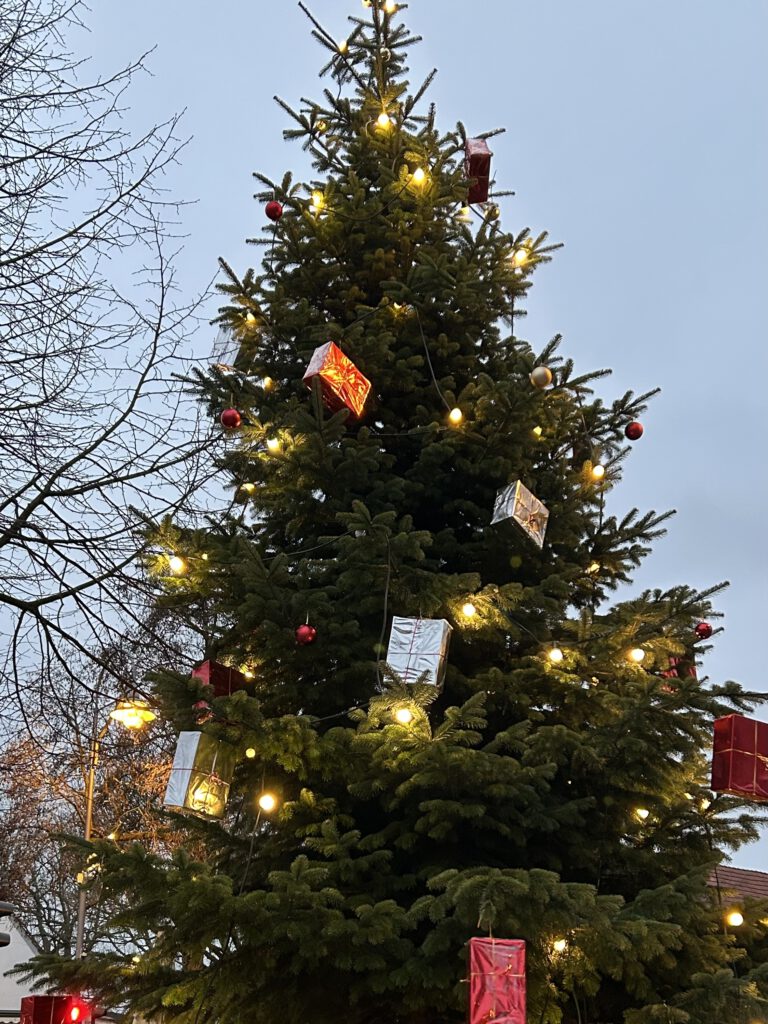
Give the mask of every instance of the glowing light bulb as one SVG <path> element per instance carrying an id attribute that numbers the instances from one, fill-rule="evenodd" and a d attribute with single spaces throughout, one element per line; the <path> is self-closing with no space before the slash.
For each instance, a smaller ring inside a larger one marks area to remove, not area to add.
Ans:
<path id="1" fill-rule="evenodd" d="M 554 952 L 559 953 L 564 953 L 568 946 L 568 940 L 564 938 L 559 938 L 553 941 L 552 946 Z"/>
<path id="2" fill-rule="evenodd" d="M 398 5 L 396 0 L 385 0 L 384 9 L 385 13 L 390 14 L 396 13 L 398 9 Z"/>
<path id="3" fill-rule="evenodd" d="M 273 453 L 279 451 L 280 447 L 280 442 L 278 438 L 273 437 L 266 440 L 266 444 L 269 451 Z"/>
<path id="4" fill-rule="evenodd" d="M 135 964 L 139 964 L 141 961 L 141 957 L 138 955 L 134 955 L 132 958 L 132 963 Z"/>
<path id="5" fill-rule="evenodd" d="M 529 251 L 525 248 L 519 248 L 514 251 L 512 259 L 516 267 L 521 268 L 528 262 L 529 256 Z"/>
<path id="6" fill-rule="evenodd" d="M 256 749 L 252 747 L 246 748 L 245 754 L 246 758 L 250 759 L 254 759 L 256 756 Z"/>
<path id="7" fill-rule="evenodd" d="M 377 123 L 380 129 L 386 129 L 390 127 L 391 123 L 391 119 L 389 115 L 384 111 L 377 117 Z"/>
<path id="8" fill-rule="evenodd" d="M 184 558 L 177 555 L 171 555 L 169 558 L 169 567 L 172 573 L 176 575 L 183 575 L 187 570 L 187 564 Z"/>
<path id="9" fill-rule="evenodd" d="M 253 494 L 256 489 L 256 485 L 251 482 L 246 482 L 241 485 L 241 489 L 248 494 Z"/>
<path id="10" fill-rule="evenodd" d="M 246 321 L 251 324 L 256 322 L 256 315 L 251 311 L 246 312 Z"/>
<path id="11" fill-rule="evenodd" d="M 117 832 L 112 832 L 107 836 L 108 840 L 114 842 L 117 840 L 118 836 Z"/>
<path id="12" fill-rule="evenodd" d="M 247 679 L 254 679 L 255 675 L 253 671 L 246 668 L 242 670 L 243 676 Z"/>
<path id="13" fill-rule="evenodd" d="M 312 192 L 311 200 L 311 210 L 318 215 L 325 207 L 326 203 L 324 195 L 322 192 L 316 190 Z"/>
<path id="14" fill-rule="evenodd" d="M 634 813 L 636 818 L 641 821 L 645 821 L 650 817 L 650 812 L 648 809 L 640 807 L 635 809 Z"/>
<path id="15" fill-rule="evenodd" d="M 543 433 L 543 429 L 540 425 L 533 428 L 532 432 L 534 436 L 540 439 Z"/>
<path id="16" fill-rule="evenodd" d="M 269 792 L 263 792 L 258 799 L 258 807 L 267 814 L 275 810 L 278 804 L 277 796 Z"/>
<path id="17" fill-rule="evenodd" d="M 711 801 L 707 798 L 703 798 L 700 803 L 700 810 L 704 811 L 708 810 L 711 805 Z"/>
<path id="18" fill-rule="evenodd" d="M 423 184 L 426 180 L 426 172 L 422 167 L 418 167 L 413 173 L 412 178 L 413 182 L 418 185 Z"/>
<path id="19" fill-rule="evenodd" d="M 471 208 L 468 206 L 462 206 L 457 216 L 457 219 L 465 223 L 471 222 L 472 217 L 471 212 Z"/>
<path id="20" fill-rule="evenodd" d="M 339 53 L 343 54 L 347 52 L 348 48 L 348 40 L 344 39 L 344 40 L 340 41 L 338 45 L 338 49 Z"/>
<path id="21" fill-rule="evenodd" d="M 448 417 L 450 422 L 455 425 L 457 425 L 461 423 L 463 419 L 463 414 L 460 408 L 454 407 L 449 413 Z"/>
<path id="22" fill-rule="evenodd" d="M 320 134 L 326 132 L 328 128 L 328 123 L 324 120 L 319 120 L 316 124 L 316 131 Z"/>
<path id="23" fill-rule="evenodd" d="M 744 923 L 744 915 L 738 910 L 734 909 L 734 910 L 729 911 L 726 917 L 726 923 L 731 927 L 737 928 L 742 926 Z"/>
<path id="24" fill-rule="evenodd" d="M 264 390 L 268 390 L 272 388 L 274 383 L 273 379 L 269 376 L 264 376 L 266 377 L 262 378 L 261 385 Z"/>
<path id="25" fill-rule="evenodd" d="M 639 648 L 634 648 L 629 651 L 627 656 L 630 661 L 636 664 L 642 663 L 645 658 L 646 653 L 643 649 Z"/>
<path id="26" fill-rule="evenodd" d="M 471 602 L 466 602 L 462 607 L 462 613 L 465 618 L 473 618 L 477 613 L 477 609 L 475 605 Z"/>
<path id="27" fill-rule="evenodd" d="M 587 570 L 588 573 L 593 575 L 599 572 L 601 568 L 600 562 L 593 561 L 589 566 Z"/>
<path id="28" fill-rule="evenodd" d="M 204 561 L 208 561 L 209 560 L 209 556 L 207 553 L 203 553 L 200 558 Z"/>
<path id="29" fill-rule="evenodd" d="M 592 478 L 597 481 L 603 480 L 606 471 L 604 466 L 598 463 L 593 466 L 591 472 Z"/>
<path id="30" fill-rule="evenodd" d="M 554 647 L 549 650 L 548 655 L 549 660 L 554 664 L 558 664 L 562 662 L 564 658 L 564 654 L 562 650 L 558 647 Z"/>
<path id="31" fill-rule="evenodd" d="M 413 713 L 408 707 L 399 707 L 394 714 L 395 720 L 402 725 L 407 725 L 411 723 L 414 717 Z"/>

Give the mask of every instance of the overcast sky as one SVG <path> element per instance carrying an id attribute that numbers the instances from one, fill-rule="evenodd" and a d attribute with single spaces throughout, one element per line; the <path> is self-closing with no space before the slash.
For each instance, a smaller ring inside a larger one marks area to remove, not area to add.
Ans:
<path id="1" fill-rule="evenodd" d="M 497 186 L 516 190 L 502 206 L 505 227 L 547 229 L 567 247 L 536 276 L 525 323 L 517 329 L 537 347 L 560 331 L 579 371 L 612 366 L 614 375 L 601 391 L 606 397 L 661 386 L 664 390 L 645 418 L 646 434 L 634 449 L 612 507 L 676 508 L 679 513 L 640 575 L 639 584 L 662 588 L 682 582 L 701 588 L 728 579 L 732 588 L 717 602 L 726 618 L 703 670 L 715 680 L 734 678 L 750 688 L 768 692 L 763 645 L 768 635 L 766 428 L 765 384 L 768 373 L 764 303 L 768 262 L 763 244 L 768 232 L 768 75 L 765 70 L 768 6 L 764 0 L 583 0 L 478 0 L 413 0 L 404 17 L 425 40 L 412 55 L 414 81 L 435 65 L 440 73 L 431 93 L 443 129 L 462 119 L 470 133 L 505 126 L 509 132 L 493 142 Z M 213 6 L 192 0 L 132 0 L 130 11 L 115 2 L 94 5 L 88 46 L 103 69 L 156 45 L 150 64 L 154 74 L 134 91 L 128 123 L 136 126 L 186 107 L 185 129 L 193 138 L 171 183 L 174 194 L 198 201 L 184 212 L 183 229 L 189 236 L 180 265 L 185 289 L 201 288 L 214 276 L 219 254 L 243 270 L 258 254 L 243 243 L 263 222 L 251 174 L 256 168 L 278 179 L 289 168 L 300 176 L 306 165 L 300 146 L 281 141 L 287 118 L 271 100 L 276 92 L 289 101 L 321 95 L 316 73 L 325 58 L 294 0 L 220 0 Z M 340 40 L 348 32 L 347 15 L 362 12 L 360 0 L 309 0 L 309 7 Z M 768 870 L 768 840 L 737 855 L 739 865 Z"/>

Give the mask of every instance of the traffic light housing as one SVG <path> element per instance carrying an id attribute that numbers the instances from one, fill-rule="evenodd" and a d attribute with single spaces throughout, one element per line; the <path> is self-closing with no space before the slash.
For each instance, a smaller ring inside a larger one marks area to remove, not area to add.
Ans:
<path id="1" fill-rule="evenodd" d="M 21 1005 L 20 1024 L 92 1024 L 94 1015 L 92 1004 L 78 996 L 66 995 L 56 995 L 52 996 L 30 996 L 22 998 Z"/>
<path id="2" fill-rule="evenodd" d="M 8 916 L 15 913 L 15 907 L 7 902 L 0 902 L 0 918 Z M 0 947 L 6 947 L 10 944 L 11 938 L 10 933 L 2 931 L 0 934 Z"/>

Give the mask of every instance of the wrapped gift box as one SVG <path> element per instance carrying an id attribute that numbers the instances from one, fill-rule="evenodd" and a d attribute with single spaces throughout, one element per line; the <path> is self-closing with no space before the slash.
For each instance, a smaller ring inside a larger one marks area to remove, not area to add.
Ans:
<path id="1" fill-rule="evenodd" d="M 314 379 L 320 379 L 322 397 L 325 405 L 334 412 L 347 407 L 357 418 L 361 416 L 371 388 L 371 383 L 358 369 L 352 361 L 331 341 L 315 350 L 303 379 L 311 389 Z"/>
<path id="2" fill-rule="evenodd" d="M 242 673 L 235 669 L 212 660 L 207 660 L 193 670 L 192 677 L 200 680 L 207 685 L 213 688 L 216 697 L 230 696 L 234 692 L 244 689 L 249 685 L 249 681 Z"/>
<path id="3" fill-rule="evenodd" d="M 735 713 L 716 720 L 714 724 L 714 742 L 712 772 L 712 789 L 716 792 L 724 792 L 740 796 L 747 796 L 759 801 L 768 801 L 768 724 Z"/>
<path id="4" fill-rule="evenodd" d="M 428 673 L 425 683 L 440 687 L 444 681 L 448 651 L 453 627 L 445 620 L 439 620 L 407 618 L 395 616 L 393 620 L 387 655 L 387 663 L 403 680 L 406 684 L 415 684 L 424 673 Z"/>
<path id="5" fill-rule="evenodd" d="M 172 769 L 163 804 L 169 808 L 191 812 L 202 817 L 221 818 L 226 807 L 235 766 L 235 754 L 233 748 L 204 733 L 198 732 L 182 732 L 179 736 Z"/>
<path id="6" fill-rule="evenodd" d="M 660 672 L 661 677 L 667 679 L 681 679 L 686 677 L 690 678 L 697 679 L 697 671 L 695 662 L 687 658 L 683 658 L 674 656 L 669 656 L 669 669 Z"/>
<path id="7" fill-rule="evenodd" d="M 549 509 L 523 485 L 520 480 L 499 491 L 495 502 L 492 525 L 508 519 L 514 520 L 526 534 L 539 548 L 543 547 L 549 516 Z"/>
<path id="8" fill-rule="evenodd" d="M 470 185 L 468 199 L 469 204 L 487 202 L 489 194 L 491 163 L 492 153 L 485 139 L 468 139 L 465 148 L 466 159 L 465 166 L 467 179 L 474 179 Z"/>
<path id="9" fill-rule="evenodd" d="M 526 1024 L 526 985 L 525 966 L 526 944 L 521 940 L 502 940 L 490 938 L 471 938 L 470 943 L 470 1001 L 469 1024 Z"/>

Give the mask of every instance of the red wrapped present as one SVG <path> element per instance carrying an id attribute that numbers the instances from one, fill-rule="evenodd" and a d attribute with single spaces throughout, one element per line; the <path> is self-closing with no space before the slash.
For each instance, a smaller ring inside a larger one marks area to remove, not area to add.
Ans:
<path id="1" fill-rule="evenodd" d="M 20 1024 L 86 1024 L 93 1020 L 94 1015 L 92 1005 L 78 996 L 57 995 L 49 996 L 38 995 L 22 997 L 20 1011 Z"/>
<path id="2" fill-rule="evenodd" d="M 681 657 L 669 656 L 669 669 L 660 672 L 661 677 L 667 679 L 681 679 L 687 677 L 697 680 L 697 671 L 695 662 Z"/>
<path id="3" fill-rule="evenodd" d="M 714 724 L 714 742 L 712 772 L 712 789 L 716 792 L 724 792 L 740 796 L 748 796 L 757 801 L 768 801 L 768 724 L 736 714 L 717 719 Z"/>
<path id="4" fill-rule="evenodd" d="M 230 696 L 234 692 L 244 689 L 250 684 L 244 674 L 233 668 L 208 659 L 193 670 L 192 677 L 199 679 L 207 685 L 212 687 L 216 697 Z"/>
<path id="5" fill-rule="evenodd" d="M 371 383 L 345 354 L 331 341 L 315 350 L 303 379 L 310 388 L 316 377 L 320 380 L 323 402 L 333 413 L 347 407 L 356 417 L 361 416 L 371 388 Z"/>
<path id="6" fill-rule="evenodd" d="M 490 938 L 471 938 L 470 943 L 470 1001 L 469 1024 L 526 1024 L 526 1009 L 525 942 L 521 940 L 502 940 Z"/>
<path id="7" fill-rule="evenodd" d="M 485 139 L 468 139 L 465 147 L 466 159 L 465 167 L 467 179 L 474 179 L 469 187 L 468 204 L 481 203 L 487 201 L 489 192 L 492 153 Z"/>

